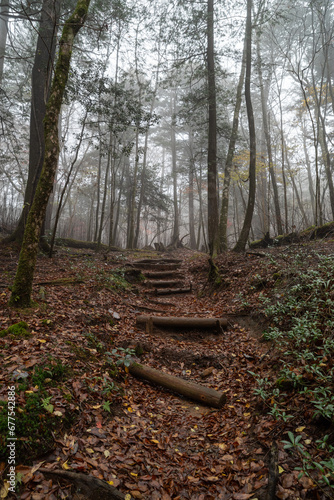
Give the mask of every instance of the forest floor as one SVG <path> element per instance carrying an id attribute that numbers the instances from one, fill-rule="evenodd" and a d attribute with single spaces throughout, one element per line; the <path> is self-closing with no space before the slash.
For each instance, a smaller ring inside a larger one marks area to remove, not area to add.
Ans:
<path id="1" fill-rule="evenodd" d="M 12 246 L 0 246 L 0 475 L 0 498 L 42 499 L 89 498 L 74 492 L 74 484 L 51 471 L 79 472 L 108 482 L 129 498 L 157 500 L 210 500 L 323 499 L 334 498 L 333 477 L 333 380 L 327 380 L 326 399 L 316 398 L 322 373 L 333 374 L 333 326 L 330 297 L 322 310 L 328 343 L 324 346 L 307 338 L 305 342 L 307 352 L 312 341 L 320 362 L 310 370 L 304 358 L 299 360 L 264 332 L 272 327 L 289 332 L 295 314 L 301 321 L 313 298 L 312 285 L 306 285 L 287 303 L 288 291 L 302 283 L 307 273 L 318 279 L 321 272 L 328 295 L 333 294 L 333 283 L 318 263 L 329 262 L 333 273 L 334 240 L 324 240 L 245 254 L 226 253 L 215 260 L 222 279 L 215 286 L 208 281 L 208 255 L 184 249 L 165 254 L 149 251 L 122 251 L 106 254 L 59 248 L 53 259 L 39 255 L 33 287 L 34 306 L 30 309 L 18 310 L 7 307 L 19 252 Z M 144 258 L 155 259 L 164 256 L 182 259 L 181 269 L 184 282 L 194 285 L 191 293 L 157 297 L 141 282 L 129 284 L 124 277 L 125 265 Z M 134 354 L 143 364 L 226 393 L 226 403 L 219 409 L 205 406 L 131 376 L 124 361 Z M 228 328 L 221 333 L 155 330 L 150 334 L 136 325 L 137 314 L 228 318 Z M 9 490 L 8 408 L 6 401 L 13 385 L 15 389 L 15 449 L 16 495 Z M 17 322 L 26 322 L 19 329 L 6 330 Z M 305 297 L 306 306 L 300 311 L 300 297 Z M 305 348 L 297 340 L 298 351 Z M 319 411 L 319 400 L 326 408 Z"/>

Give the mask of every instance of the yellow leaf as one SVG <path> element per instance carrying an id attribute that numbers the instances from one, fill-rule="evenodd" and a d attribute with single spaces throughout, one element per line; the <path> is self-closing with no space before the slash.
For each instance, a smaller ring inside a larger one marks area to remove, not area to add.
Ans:
<path id="1" fill-rule="evenodd" d="M 130 412 L 131 412 L 135 411 L 130 407 L 129 407 L 126 409 Z"/>
<path id="2" fill-rule="evenodd" d="M 1 488 L 0 493 L 0 497 L 1 499 L 5 499 L 8 495 L 9 487 L 9 482 L 7 481 L 5 481 L 3 486 Z"/>
<path id="3" fill-rule="evenodd" d="M 66 470 L 70 469 L 70 467 L 67 463 L 67 461 L 62 464 L 62 468 Z"/>
<path id="4" fill-rule="evenodd" d="M 218 444 L 218 447 L 223 450 L 226 450 L 227 446 L 226 444 L 222 443 L 223 444 Z"/>
<path id="5" fill-rule="evenodd" d="M 35 391 L 29 390 L 24 392 L 27 394 L 31 394 Z"/>
<path id="6" fill-rule="evenodd" d="M 154 439 L 151 440 L 151 441 L 156 444 L 159 444 L 159 441 Z"/>
<path id="7" fill-rule="evenodd" d="M 54 412 L 54 415 L 57 416 L 62 417 L 63 416 L 62 412 L 61 412 L 57 410 L 57 411 Z"/>
<path id="8" fill-rule="evenodd" d="M 294 430 L 297 432 L 302 432 L 305 428 L 305 426 L 302 426 L 297 428 Z"/>
<path id="9" fill-rule="evenodd" d="M 246 417 L 250 416 L 252 414 L 250 413 L 244 413 L 243 416 Z"/>
<path id="10" fill-rule="evenodd" d="M 304 441 L 306 445 L 308 445 L 313 441 L 311 439 L 307 439 Z"/>
<path id="11" fill-rule="evenodd" d="M 284 469 L 280 466 L 278 466 L 279 475 L 280 474 L 284 472 Z"/>
<path id="12" fill-rule="evenodd" d="M 37 339 L 37 341 L 39 341 L 41 343 L 46 343 L 46 340 L 41 339 Z"/>
<path id="13" fill-rule="evenodd" d="M 98 409 L 102 406 L 100 405 L 96 405 L 91 407 L 94 409 Z"/>
<path id="14" fill-rule="evenodd" d="M 86 451 L 91 454 L 94 453 L 94 450 L 90 448 L 86 448 Z"/>
<path id="15" fill-rule="evenodd" d="M 125 497 L 125 499 L 123 500 L 131 500 L 131 495 L 130 494 L 126 494 Z"/>
<path id="16" fill-rule="evenodd" d="M 109 450 L 105 450 L 104 453 L 104 454 L 107 459 L 110 455 L 110 454 Z"/>
<path id="17" fill-rule="evenodd" d="M 130 475 L 135 476 L 133 477 L 137 477 L 139 475 L 136 473 L 131 472 Z"/>
<path id="18" fill-rule="evenodd" d="M 111 480 L 112 481 L 107 481 L 107 483 L 113 486 L 114 484 L 115 483 Z"/>
<path id="19" fill-rule="evenodd" d="M 124 372 L 129 373 L 129 369 L 126 365 L 125 370 L 126 371 Z"/>

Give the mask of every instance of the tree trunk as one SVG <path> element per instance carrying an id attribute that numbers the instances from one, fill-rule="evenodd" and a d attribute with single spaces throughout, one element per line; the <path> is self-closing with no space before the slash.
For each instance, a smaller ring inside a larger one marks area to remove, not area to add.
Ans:
<path id="1" fill-rule="evenodd" d="M 189 245 L 191 249 L 195 250 L 196 248 L 195 225 L 194 218 L 194 176 L 195 162 L 193 156 L 193 132 L 191 128 L 189 128 L 189 147 L 190 151 L 189 168 L 189 181 L 188 196 L 189 218 L 189 231 L 190 241 Z"/>
<path id="2" fill-rule="evenodd" d="M 261 100 L 263 127 L 267 150 L 269 172 L 273 188 L 275 212 L 277 228 L 278 234 L 283 234 L 283 230 L 279 200 L 278 188 L 276 180 L 275 170 L 274 170 L 272 153 L 271 140 L 269 125 L 269 114 L 267 104 L 271 77 L 271 73 L 269 76 L 266 90 L 264 86 L 262 70 L 262 63 L 260 51 L 260 32 L 257 30 L 257 41 L 256 45 L 257 51 L 257 65 L 259 77 Z"/>
<path id="3" fill-rule="evenodd" d="M 43 166 L 41 174 L 31 208 L 29 212 L 17 269 L 10 300 L 10 305 L 17 307 L 29 307 L 31 303 L 31 292 L 41 229 L 49 197 L 51 192 L 58 163 L 59 153 L 58 121 L 66 85 L 70 69 L 70 62 L 74 38 L 84 24 L 86 18 L 90 0 L 78 0 L 74 12 L 65 23 L 59 45 L 59 53 L 49 99 L 47 103 L 44 124 L 44 132 L 45 152 Z"/>
<path id="4" fill-rule="evenodd" d="M 243 226 L 237 242 L 234 248 L 234 251 L 241 252 L 245 250 L 251 226 L 255 202 L 256 184 L 256 142 L 255 127 L 251 95 L 250 83 L 251 79 L 251 52 L 252 30 L 252 0 L 247 0 L 247 10 L 246 33 L 247 44 L 246 57 L 246 68 L 245 89 L 245 93 L 248 121 L 249 128 L 250 150 L 249 175 L 249 192 L 248 203 Z"/>
<path id="5" fill-rule="evenodd" d="M 227 156 L 225 164 L 222 198 L 221 212 L 220 217 L 219 231 L 220 249 L 222 251 L 227 251 L 228 247 L 227 234 L 228 212 L 229 204 L 229 194 L 231 175 L 232 164 L 234 155 L 239 123 L 239 116 L 242 99 L 242 91 L 244 83 L 245 75 L 246 49 L 246 38 L 245 36 L 242 62 L 236 95 L 236 100 L 233 119 L 232 128 L 229 144 Z"/>
<path id="6" fill-rule="evenodd" d="M 209 121 L 208 126 L 208 171 L 207 175 L 208 183 L 208 239 L 209 252 L 211 256 L 215 256 L 218 252 L 219 240 L 219 236 L 218 227 L 219 223 L 218 210 L 217 185 L 217 124 L 216 93 L 214 55 L 214 4 L 213 0 L 208 0 L 207 11 L 207 51 L 208 95 L 208 117 Z"/>
<path id="7" fill-rule="evenodd" d="M 175 132 L 176 124 L 176 97 L 174 94 L 171 98 L 170 106 L 171 108 L 171 138 L 172 160 L 172 169 L 173 191 L 173 201 L 174 213 L 173 228 L 172 245 L 179 241 L 179 208 L 177 194 L 177 165 L 176 142 L 176 130 Z"/>
<path id="8" fill-rule="evenodd" d="M 6 43 L 8 30 L 8 24 L 9 4 L 9 0 L 1 0 L 0 5 L 0 86 L 3 78 L 4 58 L 5 60 Z"/>
<path id="9" fill-rule="evenodd" d="M 27 218 L 41 173 L 44 159 L 44 152 L 45 148 L 43 128 L 43 122 L 46 110 L 46 103 L 49 96 L 51 84 L 51 78 L 55 56 L 56 44 L 56 37 L 59 23 L 60 5 L 60 0 L 44 0 L 43 3 L 37 45 L 32 73 L 32 88 L 30 124 L 29 159 L 29 167 L 23 208 L 18 225 L 11 238 L 11 239 L 21 243 Z"/>

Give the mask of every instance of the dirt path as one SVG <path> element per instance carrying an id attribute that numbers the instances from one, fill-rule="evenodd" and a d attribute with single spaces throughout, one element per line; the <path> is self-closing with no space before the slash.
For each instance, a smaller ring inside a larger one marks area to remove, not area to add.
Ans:
<path id="1" fill-rule="evenodd" d="M 51 364 L 60 359 L 71 370 L 58 384 L 44 385 L 53 407 L 49 416 L 58 424 L 53 449 L 48 449 L 46 455 L 17 463 L 17 472 L 23 473 L 22 499 L 56 499 L 58 494 L 70 495 L 70 486 L 39 473 L 39 468 L 76 471 L 104 480 L 132 498 L 144 499 L 239 500 L 252 499 L 267 500 L 269 469 L 272 446 L 280 432 L 275 421 L 260 410 L 254 392 L 254 379 L 251 374 L 266 355 L 268 347 L 255 340 L 258 332 L 247 327 L 247 318 L 243 317 L 243 325 L 236 321 L 231 300 L 215 300 L 215 292 L 198 297 L 203 287 L 203 271 L 196 271 L 196 254 L 184 251 L 175 255 L 182 262 L 156 263 L 154 269 L 146 263 L 139 263 L 140 258 L 119 253 L 112 258 L 63 252 L 53 259 L 40 258 L 35 283 L 48 280 L 49 284 L 34 287 L 34 297 L 38 304 L 33 310 L 16 312 L 7 308 L 9 292 L 4 286 L 1 296 L 1 329 L 23 320 L 28 323 L 32 336 L 26 339 L 0 338 L 2 358 L 0 399 L 5 399 L 7 386 L 13 383 L 13 373 L 27 373 L 27 384 L 18 394 L 18 406 L 24 410 L 30 393 L 38 393 L 32 377 L 33 369 L 51 359 Z M 226 395 L 226 403 L 219 409 L 203 406 L 164 389 L 133 377 L 122 368 L 116 369 L 116 361 L 130 353 L 129 349 L 136 349 L 139 362 L 163 372 L 203 385 Z M 165 316 L 200 317 L 229 317 L 228 328 L 219 333 L 196 330 L 155 328 L 150 333 L 136 324 L 136 317 L 144 312 Z M 139 281 L 130 289 L 123 288 L 124 263 L 147 273 L 147 283 Z M 9 283 L 15 270 L 15 257 L 9 250 L 2 260 L 1 286 Z M 291 460 L 281 446 L 278 455 L 280 467 L 291 474 Z M 286 488 L 279 498 L 298 498 L 298 486 Z M 64 278 L 83 280 L 81 284 L 58 284 Z M 172 291 L 161 298 L 155 291 L 167 289 Z M 65 425 L 65 415 L 74 417 L 70 427 Z M 156 281 L 162 281 L 175 283 L 160 287 Z M 2 474 L 6 473 L 6 459 L 3 455 Z M 42 407 L 40 418 L 48 412 Z M 173 294 L 173 289 L 186 292 Z M 113 378 L 117 370 L 116 385 Z"/>

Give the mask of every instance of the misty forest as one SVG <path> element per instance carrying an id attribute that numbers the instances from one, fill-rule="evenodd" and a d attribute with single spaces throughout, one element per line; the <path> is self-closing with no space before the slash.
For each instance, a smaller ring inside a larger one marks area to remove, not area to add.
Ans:
<path id="1" fill-rule="evenodd" d="M 0 498 L 31 500 L 83 499 L 196 500 L 325 500 L 334 498 L 334 278 L 334 2 L 327 0 L 0 0 Z"/>
<path id="2" fill-rule="evenodd" d="M 334 58 L 333 37 L 333 7 L 330 1 L 294 2 L 255 2 L 250 6 L 250 25 L 247 32 L 245 2 L 150 2 L 101 2 L 91 2 L 85 24 L 74 42 L 68 78 L 58 121 L 59 159 L 43 223 L 43 237 L 52 242 L 57 238 L 70 238 L 124 248 L 141 248 L 161 243 L 165 246 L 182 242 L 193 249 L 215 252 L 235 247 L 244 249 L 248 241 L 295 232 L 333 220 L 334 190 L 332 177 L 333 77 Z M 1 109 L 0 229 L 20 241 L 42 166 L 44 154 L 43 122 L 59 48 L 57 42 L 70 6 L 54 0 L 28 3 L 26 7 L 20 2 L 2 0 L 0 55 Z"/>

